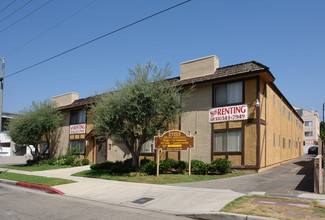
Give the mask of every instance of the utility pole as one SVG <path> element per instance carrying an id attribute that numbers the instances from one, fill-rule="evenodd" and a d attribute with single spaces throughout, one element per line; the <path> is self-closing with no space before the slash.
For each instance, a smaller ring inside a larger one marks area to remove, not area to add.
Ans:
<path id="1" fill-rule="evenodd" d="M 4 56 L 2 59 L 0 56 L 0 58 L 2 62 L 2 71 L 0 80 L 1 82 L 0 98 L 0 133 L 2 130 L 2 117 L 3 101 L 3 88 L 4 84 L 3 86 L 4 74 L 5 64 L 5 60 Z"/>

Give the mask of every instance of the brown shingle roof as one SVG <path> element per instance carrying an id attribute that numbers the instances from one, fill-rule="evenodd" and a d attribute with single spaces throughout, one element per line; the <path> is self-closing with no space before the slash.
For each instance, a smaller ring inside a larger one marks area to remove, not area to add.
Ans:
<path id="1" fill-rule="evenodd" d="M 97 100 L 99 97 L 99 95 L 95 95 L 97 96 L 91 96 L 86 98 L 75 100 L 72 104 L 63 106 L 61 106 L 57 109 L 62 110 L 70 109 L 74 108 L 81 107 L 94 104 Z"/>
<path id="2" fill-rule="evenodd" d="M 269 70 L 269 67 L 255 61 L 251 61 L 244 63 L 223 67 L 215 69 L 217 70 L 212 74 L 206 75 L 188 79 L 180 80 L 180 77 L 176 77 L 168 79 L 166 79 L 170 82 L 174 82 L 178 86 L 184 86 L 194 84 L 207 82 L 226 78 L 231 77 L 235 77 L 235 76 L 251 74 L 265 71 L 269 73 L 274 80 L 274 77 Z M 75 100 L 72 104 L 64 106 L 59 107 L 59 110 L 62 110 L 76 108 L 94 104 L 101 95 L 96 95 L 98 96 L 93 96 L 81 99 Z"/>
<path id="3" fill-rule="evenodd" d="M 212 74 L 202 76 L 188 79 L 180 80 L 176 82 L 176 85 L 180 85 L 182 86 L 199 83 L 206 82 L 218 79 L 237 76 L 245 74 L 249 74 L 266 71 L 274 78 L 274 77 L 269 71 L 269 67 L 266 66 L 259 63 L 255 61 L 250 61 L 250 62 L 233 65 L 220 68 L 217 68 L 216 71 Z"/>

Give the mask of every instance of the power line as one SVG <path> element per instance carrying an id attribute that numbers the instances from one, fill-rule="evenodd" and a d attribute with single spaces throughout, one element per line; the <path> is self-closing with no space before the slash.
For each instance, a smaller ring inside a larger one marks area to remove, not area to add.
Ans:
<path id="1" fill-rule="evenodd" d="M 23 8 L 33 0 L 31 0 L 29 1 L 19 8 L 10 14 L 6 17 L 1 20 L 0 19 L 0 24 L 2 22 L 17 12 Z"/>
<path id="2" fill-rule="evenodd" d="M 134 25 L 151 18 L 170 10 L 180 6 L 187 3 L 191 1 L 192 0 L 189 0 L 185 1 L 175 5 L 163 10 L 151 15 L 136 21 L 122 27 L 93 39 L 77 46 L 63 52 L 46 59 L 37 63 L 20 70 L 16 72 L 10 74 L 4 77 L 4 78 L 8 78 L 15 75 L 32 68 L 39 65 L 56 58 L 75 50 L 91 43 L 115 33 Z"/>
<path id="3" fill-rule="evenodd" d="M 26 46 L 43 35 L 47 33 L 51 30 L 58 26 L 72 17 L 79 13 L 83 10 L 85 9 L 95 2 L 97 1 L 95 0 L 93 0 L 86 5 L 65 18 L 48 29 L 44 31 L 24 44 L 7 54 L 5 57 L 9 57 L 8 56 L 13 54 Z"/>
<path id="4" fill-rule="evenodd" d="M 9 6 L 13 4 L 16 0 L 13 0 L 13 1 L 3 8 L 0 12 L 0 13 L 7 9 Z"/>
<path id="5" fill-rule="evenodd" d="M 0 33 L 8 29 L 22 20 L 34 13 L 46 5 L 52 1 L 53 0 L 50 0 L 48 1 L 44 4 L 32 11 L 26 15 L 22 17 L 22 18 L 11 24 L 5 28 L 1 30 L 0 29 Z"/>

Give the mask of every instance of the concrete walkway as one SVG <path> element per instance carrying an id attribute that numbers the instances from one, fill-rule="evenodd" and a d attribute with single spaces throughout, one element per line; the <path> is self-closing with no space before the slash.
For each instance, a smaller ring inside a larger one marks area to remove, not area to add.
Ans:
<path id="1" fill-rule="evenodd" d="M 273 168 L 260 174 L 268 176 L 270 173 L 284 171 L 284 173 L 279 175 L 278 177 L 268 184 L 268 180 L 264 180 L 259 174 L 255 174 L 239 177 L 224 179 L 220 181 L 214 180 L 188 184 L 166 185 L 160 185 L 104 180 L 70 176 L 74 173 L 89 169 L 90 166 L 71 168 L 32 172 L 10 170 L 7 172 L 12 172 L 50 177 L 55 177 L 69 179 L 77 181 L 76 183 L 54 186 L 54 188 L 63 192 L 68 196 L 119 205 L 176 214 L 211 214 L 216 213 L 226 204 L 241 196 L 249 194 L 254 194 L 265 195 L 266 191 L 259 191 L 265 188 L 258 188 L 259 184 L 265 184 L 273 188 L 271 185 L 283 178 L 290 173 L 295 173 L 300 170 L 284 169 L 283 166 L 288 166 L 290 163 Z M 293 196 L 297 196 L 301 198 L 318 199 L 320 202 L 325 204 L 325 195 L 318 195 L 306 192 L 298 194 L 290 194 Z M 304 158 L 291 162 L 299 164 Z M 248 184 L 250 186 L 243 191 L 241 188 Z M 279 192 L 281 193 L 282 188 L 278 188 Z M 224 186 L 228 184 L 228 188 Z"/>

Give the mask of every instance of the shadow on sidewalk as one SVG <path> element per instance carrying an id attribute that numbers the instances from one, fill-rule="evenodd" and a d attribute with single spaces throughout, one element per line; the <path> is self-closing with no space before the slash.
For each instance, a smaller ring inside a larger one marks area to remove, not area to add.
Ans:
<path id="1" fill-rule="evenodd" d="M 296 175 L 304 175 L 304 177 L 301 181 L 296 187 L 295 190 L 303 191 L 308 192 L 314 192 L 314 160 L 312 159 L 313 160 L 300 161 L 293 164 L 295 164 L 302 167 Z"/>

